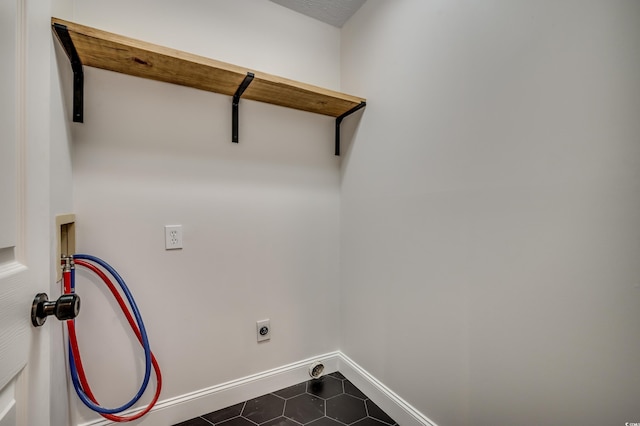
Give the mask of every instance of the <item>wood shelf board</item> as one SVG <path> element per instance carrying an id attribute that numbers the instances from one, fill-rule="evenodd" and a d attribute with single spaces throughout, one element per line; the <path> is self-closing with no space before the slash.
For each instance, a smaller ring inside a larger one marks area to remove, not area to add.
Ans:
<path id="1" fill-rule="evenodd" d="M 365 101 L 365 99 L 241 67 L 201 56 L 133 39 L 52 17 L 52 25 L 58 24 L 66 27 L 73 42 L 78 55 L 83 65 L 150 79 L 186 86 L 232 96 L 244 79 L 248 72 L 254 73 L 255 77 L 242 96 L 243 98 L 311 112 L 336 117 Z"/>

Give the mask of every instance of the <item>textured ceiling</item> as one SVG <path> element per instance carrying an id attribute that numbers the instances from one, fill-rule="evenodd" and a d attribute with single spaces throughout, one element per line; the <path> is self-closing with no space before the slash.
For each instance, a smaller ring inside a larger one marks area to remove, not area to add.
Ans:
<path id="1" fill-rule="evenodd" d="M 273 2 L 305 15 L 337 27 L 341 28 L 348 19 L 364 4 L 366 0 L 269 0 Z"/>

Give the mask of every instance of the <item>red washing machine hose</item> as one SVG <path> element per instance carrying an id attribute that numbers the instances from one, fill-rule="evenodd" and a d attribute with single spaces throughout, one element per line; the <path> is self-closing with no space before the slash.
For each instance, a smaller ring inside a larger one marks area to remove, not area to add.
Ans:
<path id="1" fill-rule="evenodd" d="M 142 337 L 140 331 L 125 302 L 115 286 L 108 276 L 100 269 L 91 263 L 77 258 L 74 263 L 90 270 L 100 277 L 107 286 L 118 303 L 130 326 L 136 335 L 138 341 L 142 344 Z M 71 354 L 75 364 L 82 389 L 90 400 L 94 403 L 98 404 L 97 400 L 92 392 L 83 367 L 80 355 L 75 328 L 75 320 L 67 321 Z M 162 383 L 162 378 L 160 369 L 155 356 L 151 352 L 151 358 L 152 364 L 156 377 L 156 392 L 151 402 L 140 412 L 130 416 L 121 416 L 113 414 L 99 413 L 102 417 L 115 422 L 129 422 L 140 418 L 149 412 L 157 402 L 161 391 Z M 72 288 L 72 276 L 73 270 L 68 270 L 63 273 L 65 293 L 72 293 L 75 289 Z"/>

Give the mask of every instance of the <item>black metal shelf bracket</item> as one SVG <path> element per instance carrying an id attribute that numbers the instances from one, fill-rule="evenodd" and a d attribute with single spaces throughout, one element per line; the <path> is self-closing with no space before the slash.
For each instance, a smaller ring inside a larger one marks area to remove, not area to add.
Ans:
<path id="1" fill-rule="evenodd" d="M 344 118 L 352 114 L 366 106 L 366 102 L 362 101 L 361 103 L 348 111 L 344 113 L 336 118 L 335 133 L 335 155 L 340 157 L 340 126 Z"/>
<path id="2" fill-rule="evenodd" d="M 83 73 L 83 66 L 68 31 L 67 26 L 55 23 L 53 25 L 57 36 L 70 60 L 71 65 L 74 76 L 73 83 L 73 122 L 83 123 L 83 101 L 84 95 L 83 84 L 84 80 Z"/>
<path id="3" fill-rule="evenodd" d="M 237 143 L 239 142 L 238 132 L 239 124 L 239 102 L 242 95 L 254 78 L 254 73 L 248 72 L 243 81 L 238 88 L 235 93 L 233 97 L 232 106 L 232 142 Z"/>

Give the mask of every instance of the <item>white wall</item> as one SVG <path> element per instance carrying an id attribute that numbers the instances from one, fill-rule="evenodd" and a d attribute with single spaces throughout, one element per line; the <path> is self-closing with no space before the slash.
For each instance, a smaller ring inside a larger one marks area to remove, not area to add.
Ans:
<path id="1" fill-rule="evenodd" d="M 240 104 L 240 144 L 231 144 L 231 97 L 85 67 L 85 124 L 73 124 L 73 190 L 79 251 L 96 255 L 110 262 L 125 277 L 145 320 L 154 352 L 163 370 L 163 400 L 338 349 L 339 339 L 339 159 L 333 155 L 333 120 L 326 117 L 244 100 Z M 339 88 L 339 30 L 265 1 L 245 0 L 230 2 L 174 1 L 82 1 L 75 2 L 73 21 L 329 88 Z M 138 346 L 100 283 L 88 281 L 88 275 L 79 272 L 77 290 L 84 302 L 78 323 L 80 345 L 88 376 L 101 403 L 111 406 L 122 404 L 134 394 L 143 372 Z M 183 224 L 184 250 L 164 251 L 164 228 L 168 224 Z M 271 318 L 273 336 L 269 343 L 256 344 L 255 320 Z M 72 397 L 75 424 L 96 417 Z"/>
<path id="2" fill-rule="evenodd" d="M 66 55 L 51 32 L 42 30 L 51 46 L 49 62 L 50 106 L 49 139 L 50 147 L 49 155 L 50 206 L 49 222 L 50 230 L 49 246 L 50 260 L 50 278 L 51 288 L 49 292 L 50 298 L 58 297 L 62 290 L 61 282 L 56 282 L 56 273 L 60 261 L 56 258 L 57 248 L 55 215 L 70 213 L 74 211 L 71 154 L 72 156 L 72 138 L 70 121 L 72 84 L 73 76 Z M 56 321 L 48 321 L 47 326 L 50 333 L 50 358 L 51 372 L 49 421 L 51 425 L 70 425 L 69 400 L 67 378 L 67 361 L 65 355 L 66 341 L 63 336 L 64 323 Z M 51 0 L 51 9 L 40 24 L 48 30 L 50 15 L 68 19 L 72 17 L 73 5 L 71 0 Z"/>
<path id="3" fill-rule="evenodd" d="M 86 69 L 85 123 L 63 128 L 51 125 L 63 150 L 66 132 L 73 131 L 73 190 L 79 249 L 108 259 L 125 276 L 140 306 L 165 377 L 164 399 L 339 348 L 440 425 L 623 424 L 640 416 L 635 403 L 638 386 L 639 252 L 638 140 L 640 11 L 636 2 L 598 1 L 461 3 L 369 0 L 342 31 L 342 47 L 339 31 L 265 1 L 201 2 L 102 1 L 77 1 L 69 20 L 295 79 L 368 97 L 367 111 L 345 122 L 346 131 L 357 129 L 342 166 L 332 154 L 332 119 L 242 100 L 240 145 L 230 144 L 230 98 L 92 69 Z M 130 367 L 137 350 L 103 291 L 80 276 L 84 310 L 78 324 L 82 349 L 95 390 L 105 404 L 121 404 L 134 390 L 143 366 Z M 185 230 L 185 249 L 180 252 L 163 251 L 163 225 L 181 223 Z M 269 344 L 255 344 L 254 321 L 271 317 L 275 335 Z M 75 423 L 94 418 L 71 397 Z M 51 157 L 65 168 L 57 181 L 68 182 L 65 151 Z M 63 210 L 70 200 L 63 199 L 53 208 Z"/>
<path id="4" fill-rule="evenodd" d="M 368 104 L 343 164 L 341 209 L 342 351 L 440 425 L 615 425 L 640 419 L 637 391 L 640 386 L 638 325 L 640 321 L 640 180 L 640 79 L 640 3 L 629 1 L 505 1 L 479 2 L 369 0 L 342 30 L 342 90 L 367 96 Z"/>

